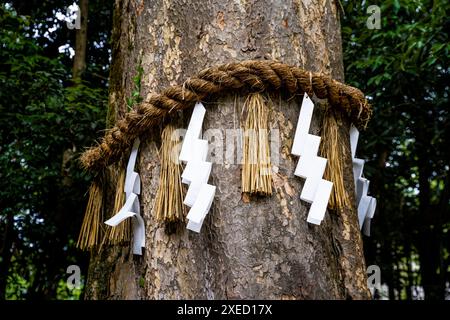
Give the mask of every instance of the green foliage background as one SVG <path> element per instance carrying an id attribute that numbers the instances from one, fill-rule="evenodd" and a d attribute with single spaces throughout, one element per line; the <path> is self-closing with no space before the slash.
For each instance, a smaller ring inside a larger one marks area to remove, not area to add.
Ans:
<path id="1" fill-rule="evenodd" d="M 370 190 L 378 199 L 378 209 L 372 225 L 373 236 L 365 239 L 367 265 L 376 264 L 382 268 L 382 279 L 390 288 L 383 294 L 392 299 L 408 299 L 424 297 L 419 287 L 425 288 L 425 298 L 442 299 L 449 294 L 449 275 L 450 178 L 449 174 L 450 158 L 449 139 L 450 135 L 449 114 L 449 58 L 450 2 L 443 0 L 391 0 L 387 1 L 342 1 L 345 15 L 342 20 L 342 31 L 347 82 L 359 88 L 370 98 L 374 108 L 374 115 L 367 130 L 361 134 L 357 154 L 368 159 L 364 172 L 371 180 Z M 381 19 L 380 29 L 367 29 L 366 22 L 372 12 L 367 13 L 368 6 L 379 4 Z"/>
<path id="2" fill-rule="evenodd" d="M 76 250 L 74 245 L 79 228 L 86 199 L 86 191 L 91 177 L 81 170 L 77 160 L 81 151 L 100 135 L 105 126 L 107 102 L 107 89 L 104 82 L 90 80 L 79 84 L 71 84 L 71 62 L 62 54 L 48 54 L 51 40 L 39 32 L 39 22 L 32 17 L 19 15 L 10 5 L 1 5 L 0 10 L 0 41 L 1 45 L 0 56 L 0 194 L 1 201 L 0 234 L 5 236 L 8 221 L 13 223 L 13 243 L 11 249 L 11 262 L 7 276 L 7 287 L 2 296 L 8 299 L 48 299 L 77 297 L 79 293 L 65 291 L 66 267 L 74 263 L 86 268 L 87 257 Z M 2 252 L 1 263 L 9 256 Z M 66 28 L 63 23 L 58 28 Z M 46 46 L 44 37 L 50 44 Z"/>

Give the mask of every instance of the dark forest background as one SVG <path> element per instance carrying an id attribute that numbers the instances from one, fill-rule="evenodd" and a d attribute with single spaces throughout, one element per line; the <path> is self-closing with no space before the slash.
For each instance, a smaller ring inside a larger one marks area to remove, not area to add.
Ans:
<path id="1" fill-rule="evenodd" d="M 0 3 L 0 295 L 2 299 L 81 299 L 83 288 L 71 290 L 66 287 L 67 267 L 76 263 L 86 275 L 89 254 L 76 250 L 75 245 L 87 199 L 87 189 L 91 177 L 81 169 L 77 160 L 80 153 L 102 135 L 107 125 L 108 76 L 111 53 L 110 37 L 113 15 L 113 1 L 83 0 L 78 5 L 88 4 L 87 36 L 83 37 L 67 27 L 64 17 L 73 1 L 15 0 Z M 366 131 L 361 133 L 357 156 L 366 159 L 365 174 L 371 181 L 370 191 L 378 200 L 378 208 L 372 223 L 372 237 L 363 237 L 367 264 L 381 267 L 382 288 L 373 295 L 378 299 L 448 299 L 450 295 L 450 187 L 449 58 L 450 2 L 443 0 L 391 0 L 380 2 L 339 0 L 346 72 L 346 82 L 359 88 L 368 96 L 374 107 L 374 115 Z M 369 29 L 366 24 L 368 18 L 367 7 L 371 4 L 379 4 L 381 11 L 381 29 Z M 87 48 L 85 57 L 77 52 L 84 44 Z"/>

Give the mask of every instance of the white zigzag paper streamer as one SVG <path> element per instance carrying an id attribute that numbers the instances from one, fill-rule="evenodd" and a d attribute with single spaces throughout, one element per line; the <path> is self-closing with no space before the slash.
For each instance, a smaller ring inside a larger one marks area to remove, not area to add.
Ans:
<path id="1" fill-rule="evenodd" d="M 139 195 L 141 191 L 139 174 L 134 171 L 135 164 L 140 143 L 139 137 L 134 142 L 127 166 L 125 181 L 124 191 L 126 195 L 126 201 L 123 207 L 119 211 L 118 213 L 105 222 L 105 224 L 115 227 L 116 226 L 126 219 L 133 217 L 132 223 L 133 229 L 133 253 L 137 255 L 142 255 L 142 248 L 145 247 L 145 227 L 143 219 L 140 214 Z"/>
<path id="2" fill-rule="evenodd" d="M 208 150 L 208 141 L 201 139 L 202 124 L 206 110 L 202 103 L 197 102 L 194 108 L 183 142 L 179 157 L 180 160 L 186 163 L 185 169 L 182 174 L 182 182 L 190 186 L 189 187 L 183 203 L 191 208 L 187 216 L 188 220 L 187 229 L 198 233 L 201 229 L 205 216 L 209 211 L 214 198 L 216 187 L 207 183 L 212 169 L 212 163 L 206 161 Z"/>
<path id="3" fill-rule="evenodd" d="M 355 185 L 357 206 L 358 210 L 358 218 L 360 229 L 363 229 L 363 233 L 368 236 L 370 236 L 370 228 L 371 220 L 374 215 L 376 207 L 376 198 L 367 195 L 368 190 L 370 181 L 363 177 L 362 176 L 365 161 L 363 159 L 355 158 L 356 150 L 357 145 L 359 136 L 359 132 L 356 127 L 352 125 L 350 131 L 350 141 L 353 164 L 354 181 Z"/>
<path id="4" fill-rule="evenodd" d="M 322 179 L 327 163 L 327 159 L 322 157 L 317 156 L 320 144 L 321 137 L 309 134 L 309 130 L 314 108 L 314 104 L 308 95 L 305 93 L 302 103 L 295 134 L 291 153 L 300 157 L 294 174 L 302 178 L 306 178 L 300 197 L 301 199 L 312 204 L 307 217 L 307 222 L 319 225 L 324 217 L 333 185 L 332 182 Z"/>

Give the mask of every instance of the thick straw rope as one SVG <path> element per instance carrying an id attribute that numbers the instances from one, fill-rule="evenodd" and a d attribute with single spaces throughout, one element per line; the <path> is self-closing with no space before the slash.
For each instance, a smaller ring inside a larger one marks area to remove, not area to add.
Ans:
<path id="1" fill-rule="evenodd" d="M 98 170 L 119 160 L 123 152 L 127 150 L 136 137 L 142 134 L 150 127 L 159 123 L 160 119 L 172 111 L 185 109 L 193 106 L 195 102 L 205 100 L 209 95 L 222 96 L 235 90 L 262 91 L 270 91 L 285 90 L 291 94 L 302 94 L 306 92 L 310 97 L 314 94 L 321 99 L 328 99 L 329 104 L 345 113 L 358 129 L 365 129 L 372 113 L 371 107 L 359 89 L 346 85 L 321 74 L 309 72 L 297 67 L 274 61 L 263 61 L 249 60 L 236 63 L 232 63 L 211 67 L 186 80 L 183 84 L 167 88 L 159 94 L 152 94 L 148 100 L 138 105 L 135 109 L 131 111 L 112 128 L 108 131 L 98 146 L 90 148 L 81 155 L 81 162 L 85 168 L 91 170 Z"/>

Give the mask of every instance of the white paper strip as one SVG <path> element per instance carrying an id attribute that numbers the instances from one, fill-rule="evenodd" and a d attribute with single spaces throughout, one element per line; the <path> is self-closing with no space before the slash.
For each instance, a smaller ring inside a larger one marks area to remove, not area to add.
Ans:
<path id="1" fill-rule="evenodd" d="M 208 141 L 200 139 L 201 135 L 202 125 L 206 110 L 201 103 L 197 103 L 192 114 L 180 153 L 179 160 L 187 163 L 181 176 L 183 184 L 188 184 L 189 187 L 183 203 L 191 208 L 188 214 L 188 220 L 187 229 L 196 232 L 200 232 L 204 218 L 210 209 L 215 193 L 216 187 L 211 185 L 207 184 L 212 167 L 212 163 L 206 161 L 208 152 Z"/>
<path id="2" fill-rule="evenodd" d="M 197 102 L 194 108 L 183 142 L 179 157 L 179 160 L 185 162 L 189 161 L 191 156 L 193 155 L 192 149 L 193 143 L 196 139 L 199 139 L 201 135 L 202 125 L 204 117 L 206 110 L 202 103 Z"/>
<path id="3" fill-rule="evenodd" d="M 323 219 L 325 214 L 332 188 L 333 183 L 329 181 L 321 179 L 319 183 L 315 198 L 311 205 L 308 215 L 307 222 L 319 225 Z"/>
<path id="4" fill-rule="evenodd" d="M 296 130 L 292 147 L 291 154 L 298 156 L 302 155 L 306 148 L 306 141 L 304 137 L 308 134 L 313 113 L 314 105 L 312 101 L 309 96 L 305 92 L 303 99 L 297 124 Z"/>
<path id="5" fill-rule="evenodd" d="M 130 154 L 129 159 L 127 166 L 126 177 L 126 181 L 131 179 L 131 176 L 134 172 L 135 165 L 140 142 L 139 138 L 136 138 L 133 144 L 133 146 Z"/>
<path id="6" fill-rule="evenodd" d="M 208 164 L 209 166 L 209 171 L 208 169 L 202 170 L 200 170 L 196 172 L 197 174 L 190 184 L 183 203 L 188 206 L 192 207 L 196 201 L 200 193 L 201 195 L 201 189 L 204 184 L 206 184 L 209 178 L 210 173 L 211 169 L 211 163 L 204 162 L 204 168 L 208 168 Z"/>
<path id="7" fill-rule="evenodd" d="M 363 228 L 363 232 L 366 236 L 370 236 L 370 229 L 371 221 L 374 215 L 376 209 L 376 205 L 377 203 L 376 198 L 373 198 L 372 196 L 371 201 L 369 207 L 368 212 L 364 221 Z"/>
<path id="8" fill-rule="evenodd" d="M 355 126 L 351 124 L 350 133 L 350 143 L 353 162 L 353 170 L 355 186 L 356 196 L 356 200 L 358 215 L 358 220 L 360 229 L 363 229 L 363 233 L 368 236 L 370 235 L 370 229 L 371 219 L 373 218 L 376 207 L 376 199 L 372 197 L 367 195 L 369 187 L 369 180 L 365 179 L 362 175 L 364 166 L 364 160 L 355 157 L 357 145 L 359 137 L 359 132 Z"/>
<path id="9" fill-rule="evenodd" d="M 183 172 L 181 176 L 182 178 L 182 183 L 189 185 L 195 178 L 201 170 L 208 170 L 207 165 L 205 165 L 208 152 L 208 140 L 195 139 L 193 142 L 193 147 L 191 151 L 192 152 L 191 159 L 187 163 Z M 209 167 L 209 173 L 211 170 Z"/>
<path id="10" fill-rule="evenodd" d="M 208 184 L 203 184 L 200 190 L 200 193 L 194 204 L 190 210 L 187 216 L 189 220 L 195 223 L 200 223 L 204 218 L 210 209 L 214 198 L 216 187 Z"/>
<path id="11" fill-rule="evenodd" d="M 371 200 L 368 212 L 366 216 L 366 218 L 372 219 L 374 216 L 374 215 L 376 208 L 377 202 L 376 198 L 372 197 L 371 196 Z"/>
<path id="12" fill-rule="evenodd" d="M 363 226 L 363 230 L 362 231 L 364 235 L 369 236 L 371 235 L 370 230 L 371 223 L 371 219 L 369 218 L 365 218 Z"/>
<path id="13" fill-rule="evenodd" d="M 322 178 L 326 165 L 327 161 L 325 158 L 317 157 L 314 167 L 311 167 L 311 175 L 306 178 L 300 197 L 301 200 L 311 203 L 315 200 L 316 194 L 318 191 L 318 186 Z"/>
<path id="14" fill-rule="evenodd" d="M 199 139 L 193 139 L 192 141 L 192 145 L 188 152 L 192 153 L 189 156 L 189 162 L 194 161 L 206 161 L 207 156 L 208 152 L 208 142 L 207 140 Z"/>
<path id="15" fill-rule="evenodd" d="M 199 233 L 201 229 L 203 223 L 203 219 L 199 222 L 201 223 L 196 223 L 192 221 L 189 220 L 186 228 L 192 231 Z"/>
<path id="16" fill-rule="evenodd" d="M 361 198 L 361 199 L 358 206 L 358 218 L 360 229 L 362 229 L 363 223 L 364 220 L 367 214 L 371 200 L 371 197 L 370 197 L 366 195 Z"/>
<path id="17" fill-rule="evenodd" d="M 363 196 L 367 196 L 368 191 L 369 187 L 370 181 L 364 178 L 359 178 L 357 182 L 356 195 L 357 205 L 360 202 Z"/>
<path id="18" fill-rule="evenodd" d="M 136 194 L 132 193 L 118 213 L 105 222 L 105 224 L 106 224 L 113 227 L 117 226 L 117 225 L 127 218 L 134 216 L 137 212 L 133 212 L 133 205 L 137 198 Z"/>
<path id="19" fill-rule="evenodd" d="M 141 192 L 140 179 L 139 175 L 134 171 L 138 150 L 140 143 L 139 138 L 136 138 L 133 144 L 128 163 L 127 165 L 124 189 L 126 196 L 126 201 L 123 207 L 120 209 L 118 213 L 105 222 L 105 224 L 115 227 L 116 226 L 127 218 L 132 218 L 133 234 L 133 254 L 142 255 L 142 247 L 145 247 L 145 225 L 140 213 L 140 205 L 138 196 Z"/>
<path id="20" fill-rule="evenodd" d="M 313 135 L 307 134 L 304 137 L 306 141 L 303 153 L 298 163 L 294 174 L 306 180 L 300 196 L 301 200 L 311 203 L 314 201 L 315 194 L 320 180 L 321 180 L 325 170 L 327 162 L 326 158 L 316 156 L 319 150 L 321 137 Z"/>
<path id="21" fill-rule="evenodd" d="M 322 177 L 326 167 L 327 159 L 322 157 L 314 156 L 306 157 L 308 156 L 304 156 L 300 158 L 298 163 L 294 174 L 302 178 L 313 177 L 319 176 Z"/>
<path id="22" fill-rule="evenodd" d="M 301 156 L 295 170 L 294 174 L 302 178 L 306 179 L 300 196 L 301 200 L 311 203 L 311 207 L 308 215 L 307 222 L 315 224 L 320 224 L 325 214 L 332 186 L 331 182 L 322 179 L 327 163 L 327 159 L 317 155 L 322 137 L 309 134 L 309 130 L 314 108 L 314 104 L 305 92 L 302 103 L 291 152 L 292 154 Z"/>
<path id="23" fill-rule="evenodd" d="M 359 132 L 356 127 L 352 124 L 350 128 L 350 142 L 352 159 L 355 158 L 357 145 L 359 137 Z"/>
<path id="24" fill-rule="evenodd" d="M 354 176 L 355 188 L 357 188 L 357 183 L 358 179 L 362 177 L 362 174 L 364 166 L 365 161 L 361 159 L 355 158 L 353 160 L 353 172 Z"/>
<path id="25" fill-rule="evenodd" d="M 203 161 L 199 162 L 189 161 L 186 166 L 184 171 L 183 172 L 182 177 L 183 181 L 182 182 L 189 185 L 192 181 L 201 176 L 205 174 L 209 177 L 210 174 L 212 169 L 212 163 Z"/>
<path id="26" fill-rule="evenodd" d="M 138 194 L 139 195 L 141 191 L 140 184 L 140 178 L 137 172 L 132 172 L 129 176 L 128 180 L 126 177 L 125 183 L 124 190 L 126 194 L 126 198 L 128 198 L 131 194 L 132 193 Z"/>
<path id="27" fill-rule="evenodd" d="M 307 134 L 305 135 L 306 141 L 305 148 L 302 152 L 302 156 L 305 156 L 310 155 L 315 156 L 318 154 L 321 140 L 321 137 L 315 135 Z"/>
<path id="28" fill-rule="evenodd" d="M 142 250 L 145 246 L 145 226 L 143 218 L 138 214 L 136 214 L 133 218 L 132 222 L 133 228 L 133 254 L 140 255 L 142 255 Z"/>

